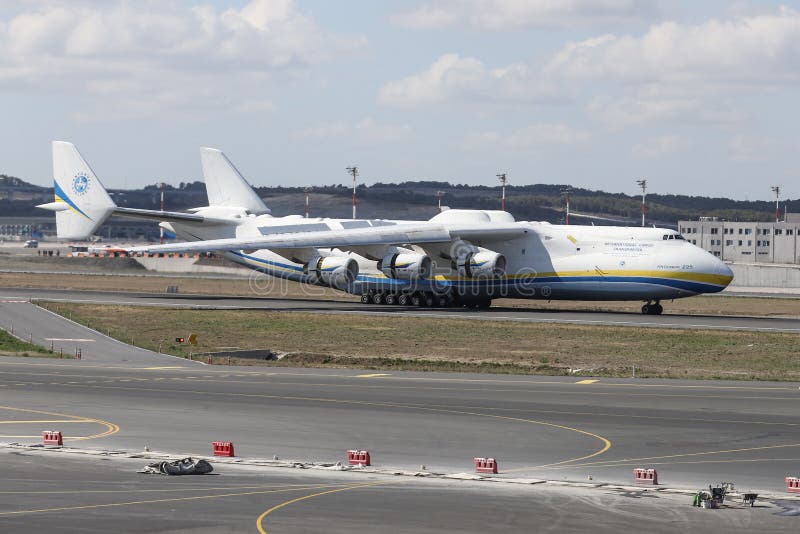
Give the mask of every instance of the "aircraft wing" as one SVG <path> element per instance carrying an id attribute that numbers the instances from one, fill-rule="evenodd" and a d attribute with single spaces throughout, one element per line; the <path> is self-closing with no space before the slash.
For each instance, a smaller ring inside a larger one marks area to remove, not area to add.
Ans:
<path id="1" fill-rule="evenodd" d="M 113 214 L 119 216 L 129 218 L 163 221 L 174 222 L 190 222 L 210 224 L 219 224 L 228 225 L 235 224 L 236 221 L 230 219 L 216 218 L 190 213 L 140 209 L 135 208 L 113 207 Z"/>
<path id="2" fill-rule="evenodd" d="M 520 225 L 495 225 L 443 226 L 439 224 L 399 224 L 397 225 L 345 230 L 333 230 L 285 233 L 249 238 L 233 238 L 136 247 L 132 247 L 129 252 L 157 253 L 271 249 L 322 248 L 337 248 L 345 250 L 356 247 L 383 245 L 387 246 L 434 243 L 447 243 L 460 238 L 471 240 L 499 240 L 517 237 L 526 233 L 528 229 Z"/>

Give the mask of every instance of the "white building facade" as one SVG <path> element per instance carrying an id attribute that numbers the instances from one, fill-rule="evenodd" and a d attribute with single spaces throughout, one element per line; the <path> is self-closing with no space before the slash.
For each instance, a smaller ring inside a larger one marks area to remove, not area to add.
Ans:
<path id="1" fill-rule="evenodd" d="M 753 263 L 800 264 L 800 214 L 787 214 L 785 220 L 780 222 L 740 222 L 722 221 L 715 218 L 702 218 L 697 221 L 678 221 L 679 231 L 687 241 L 697 245 L 725 261 Z"/>

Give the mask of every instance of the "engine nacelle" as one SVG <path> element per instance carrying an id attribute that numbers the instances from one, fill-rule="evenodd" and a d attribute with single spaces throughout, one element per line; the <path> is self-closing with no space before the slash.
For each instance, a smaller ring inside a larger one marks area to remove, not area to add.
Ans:
<path id="1" fill-rule="evenodd" d="M 378 263 L 377 268 L 385 275 L 391 278 L 407 280 L 415 280 L 429 278 L 432 273 L 432 261 L 430 257 L 424 254 L 415 253 L 411 252 L 407 253 L 400 252 L 387 254 Z"/>
<path id="2" fill-rule="evenodd" d="M 332 286 L 337 287 L 345 286 L 355 281 L 359 273 L 359 268 L 357 262 L 352 258 L 345 256 L 327 256 L 321 257 L 319 256 L 312 259 L 304 268 L 304 272 L 319 282 Z"/>
<path id="3" fill-rule="evenodd" d="M 456 261 L 456 268 L 459 276 L 466 277 L 500 277 L 504 275 L 506 270 L 506 259 L 502 254 L 487 250 L 481 250 L 477 252 L 468 252 L 458 257 Z"/>

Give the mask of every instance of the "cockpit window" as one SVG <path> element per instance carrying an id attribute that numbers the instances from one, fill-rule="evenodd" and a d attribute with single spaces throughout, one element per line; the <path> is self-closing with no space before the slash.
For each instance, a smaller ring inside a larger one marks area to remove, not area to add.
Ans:
<path id="1" fill-rule="evenodd" d="M 685 240 L 685 239 L 682 235 L 678 234 L 679 235 L 675 235 L 675 239 L 680 240 Z"/>

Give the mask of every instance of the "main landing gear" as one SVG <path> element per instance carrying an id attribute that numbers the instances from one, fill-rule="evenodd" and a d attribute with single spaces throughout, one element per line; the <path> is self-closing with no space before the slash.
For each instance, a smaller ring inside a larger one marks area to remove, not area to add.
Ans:
<path id="1" fill-rule="evenodd" d="M 491 305 L 491 299 L 487 298 L 472 302 L 464 303 L 455 301 L 451 295 L 439 294 L 428 292 L 402 292 L 370 291 L 361 295 L 361 302 L 365 304 L 380 304 L 436 308 L 460 307 L 463 306 L 472 307 L 480 309 L 488 309 Z"/>
<path id="2" fill-rule="evenodd" d="M 663 308 L 657 300 L 654 302 L 649 301 L 642 306 L 641 310 L 642 314 L 649 315 L 658 315 L 662 314 Z"/>

